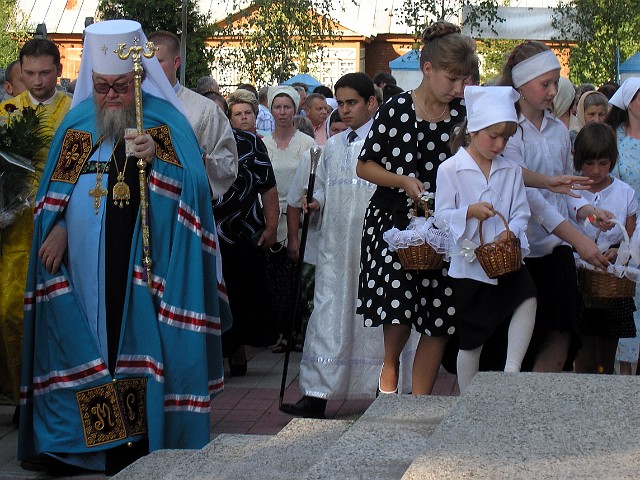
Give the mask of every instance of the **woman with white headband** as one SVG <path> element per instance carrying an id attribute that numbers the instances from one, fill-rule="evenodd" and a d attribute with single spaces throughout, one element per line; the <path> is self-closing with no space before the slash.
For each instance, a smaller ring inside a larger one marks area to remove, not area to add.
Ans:
<path id="1" fill-rule="evenodd" d="M 527 188 L 527 197 L 532 213 L 527 229 L 530 246 L 530 255 L 525 261 L 534 280 L 538 293 L 538 305 L 535 328 L 527 355 L 523 363 L 523 370 L 558 372 L 562 370 L 568 356 L 571 334 L 577 330 L 579 298 L 577 287 L 577 276 L 571 246 L 585 260 L 600 268 L 606 268 L 608 261 L 599 251 L 595 242 L 572 226 L 568 220 L 584 219 L 588 217 L 599 226 L 611 228 L 610 213 L 594 208 L 578 195 L 566 195 L 543 189 L 551 178 L 569 178 L 572 172 L 571 145 L 568 130 L 548 109 L 557 93 L 560 74 L 560 63 L 549 47 L 540 42 L 530 41 L 522 44 L 514 49 L 503 68 L 499 84 L 513 86 L 520 94 L 517 106 L 520 132 L 511 137 L 504 153 L 505 157 L 513 159 L 522 166 L 525 185 L 538 188 Z"/>
<path id="2" fill-rule="evenodd" d="M 640 78 L 633 77 L 627 79 L 610 99 L 611 108 L 605 121 L 616 130 L 619 155 L 618 163 L 612 172 L 612 174 L 632 186 L 636 193 L 636 196 L 640 195 Z M 631 364 L 638 360 L 639 350 L 638 338 L 620 339 L 617 358 L 620 362 L 620 374 L 632 374 Z M 640 303 L 640 293 L 636 292 L 635 300 L 636 308 Z M 633 313 L 638 328 L 638 312 Z"/>

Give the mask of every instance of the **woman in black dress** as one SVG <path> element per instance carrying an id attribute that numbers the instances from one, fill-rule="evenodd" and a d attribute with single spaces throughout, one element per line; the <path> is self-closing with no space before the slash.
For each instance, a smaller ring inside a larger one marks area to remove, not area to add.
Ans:
<path id="1" fill-rule="evenodd" d="M 393 227 L 405 229 L 409 222 L 413 203 L 423 191 L 435 192 L 438 165 L 451 155 L 448 142 L 455 134 L 455 127 L 464 120 L 465 112 L 461 99 L 465 81 L 479 68 L 473 40 L 460 34 L 460 28 L 447 22 L 435 22 L 424 32 L 420 62 L 423 78 L 417 89 L 396 95 L 379 109 L 359 159 L 357 172 L 360 177 L 378 185 L 366 213 L 363 232 L 358 312 L 364 316 L 365 326 L 384 326 L 385 358 L 379 381 L 379 392 L 396 394 L 400 354 L 413 328 L 422 334 L 417 348 L 412 375 L 412 390 L 414 394 L 430 394 L 437 375 L 448 336 L 455 332 L 455 306 L 451 279 L 447 275 L 447 263 L 442 269 L 426 271 L 403 270 L 396 252 L 390 252 L 381 234 Z"/>
<path id="2" fill-rule="evenodd" d="M 224 356 L 228 356 L 231 376 L 241 376 L 246 374 L 247 364 L 244 345 L 265 346 L 273 344 L 276 338 L 274 313 L 266 275 L 266 250 L 274 244 L 279 211 L 275 177 L 266 147 L 259 137 L 254 133 L 258 103 L 253 94 L 245 90 L 237 90 L 227 98 L 231 122 L 238 150 L 238 176 L 228 191 L 213 204 L 222 258 L 222 265 L 233 321 L 232 328 L 223 334 L 222 339 Z"/>

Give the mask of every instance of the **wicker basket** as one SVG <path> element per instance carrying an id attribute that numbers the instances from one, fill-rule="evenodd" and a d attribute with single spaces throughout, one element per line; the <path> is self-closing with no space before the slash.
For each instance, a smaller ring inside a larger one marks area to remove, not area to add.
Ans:
<path id="1" fill-rule="evenodd" d="M 429 270 L 441 268 L 444 262 L 444 255 L 437 253 L 429 244 L 425 243 L 417 246 L 411 246 L 397 250 L 401 265 L 406 270 Z M 413 211 L 415 217 L 417 214 L 417 205 L 415 205 Z M 428 209 L 425 209 L 425 218 L 429 217 Z"/>
<path id="2" fill-rule="evenodd" d="M 521 247 L 519 238 L 512 238 L 508 224 L 502 214 L 498 211 L 494 212 L 498 215 L 504 224 L 508 235 L 508 239 L 484 244 L 483 240 L 482 227 L 483 222 L 481 220 L 479 227 L 480 246 L 475 249 L 475 255 L 488 277 L 492 279 L 517 271 L 521 268 L 522 260 Z"/>
<path id="3" fill-rule="evenodd" d="M 619 278 L 609 273 L 585 268 L 578 268 L 578 281 L 586 308 L 607 308 L 611 307 L 614 301 L 621 298 L 628 298 L 635 296 L 636 285 L 633 281 L 625 277 Z"/>
<path id="4" fill-rule="evenodd" d="M 441 268 L 444 262 L 444 257 L 442 254 L 438 254 L 431 246 L 425 243 L 417 246 L 411 246 L 397 250 L 401 265 L 402 265 L 405 270 L 428 270 Z"/>
<path id="5" fill-rule="evenodd" d="M 625 277 L 619 278 L 612 274 L 607 272 L 581 267 L 578 270 L 578 282 L 586 308 L 607 308 L 611 307 L 614 301 L 621 298 L 625 298 L 634 297 L 636 289 L 636 283 Z M 624 242 L 629 243 L 629 238 L 625 229 L 620 226 L 624 237 Z"/>

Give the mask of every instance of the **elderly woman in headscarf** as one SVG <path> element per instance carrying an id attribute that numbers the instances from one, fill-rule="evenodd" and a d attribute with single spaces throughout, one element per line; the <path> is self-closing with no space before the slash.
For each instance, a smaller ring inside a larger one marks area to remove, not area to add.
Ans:
<path id="1" fill-rule="evenodd" d="M 224 357 L 229 357 L 230 376 L 244 376 L 248 368 L 244 346 L 264 347 L 273 344 L 276 339 L 275 323 L 271 296 L 267 287 L 266 270 L 266 252 L 275 244 L 279 210 L 276 181 L 266 147 L 255 133 L 255 125 L 258 101 L 250 91 L 239 89 L 227 97 L 226 103 L 218 99 L 219 93 L 208 92 L 230 118 L 238 151 L 238 176 L 228 191 L 213 204 L 222 258 L 223 272 L 233 319 L 233 327 L 222 335 Z"/>
<path id="2" fill-rule="evenodd" d="M 280 214 L 277 232 L 277 242 L 271 249 L 268 264 L 269 284 L 271 288 L 277 320 L 280 332 L 283 336 L 274 349 L 274 353 L 281 353 L 286 347 L 286 340 L 284 336 L 293 305 L 293 300 L 295 264 L 288 258 L 286 245 L 287 233 L 287 195 L 303 153 L 309 150 L 315 143 L 314 139 L 299 131 L 294 125 L 293 118 L 298 110 L 300 102 L 300 96 L 294 88 L 285 85 L 269 88 L 268 97 L 268 106 L 275 120 L 275 128 L 272 133 L 264 137 L 264 142 L 267 148 L 272 164 L 278 187 Z"/>
<path id="3" fill-rule="evenodd" d="M 594 90 L 583 93 L 578 102 L 576 110 L 576 120 L 575 124 L 576 128 L 570 130 L 570 137 L 573 145 L 578 132 L 588 123 L 603 123 L 609 110 L 607 97 L 602 93 Z"/>

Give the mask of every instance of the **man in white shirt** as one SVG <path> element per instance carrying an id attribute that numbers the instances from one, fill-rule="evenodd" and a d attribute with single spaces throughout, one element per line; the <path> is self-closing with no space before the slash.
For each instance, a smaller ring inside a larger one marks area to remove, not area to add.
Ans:
<path id="1" fill-rule="evenodd" d="M 318 166 L 313 199 L 308 208 L 322 213 L 316 272 L 316 282 L 313 311 L 308 325 L 300 368 L 300 389 L 303 396 L 296 404 L 283 404 L 280 409 L 287 414 L 312 418 L 323 418 L 328 399 L 374 398 L 378 375 L 382 365 L 384 349 L 381 329 L 364 328 L 364 320 L 356 311 L 362 228 L 366 208 L 375 189 L 374 185 L 357 177 L 355 170 L 358 156 L 372 123 L 377 104 L 371 79 L 363 73 L 349 73 L 335 83 L 336 98 L 342 121 L 350 128 L 328 139 Z M 300 208 L 300 202 L 294 203 L 289 199 L 290 208 Z"/>
<path id="2" fill-rule="evenodd" d="M 326 143 L 327 139 L 326 123 L 328 108 L 325 96 L 317 93 L 311 93 L 305 99 L 303 108 L 313 127 L 314 137 L 318 145 L 322 146 Z"/>
<path id="3" fill-rule="evenodd" d="M 163 31 L 158 31 L 149 35 L 148 39 L 154 43 L 156 47 L 155 55 L 169 81 L 183 105 L 187 118 L 195 133 L 200 146 L 204 151 L 204 158 L 206 170 L 212 192 L 213 199 L 220 197 L 226 192 L 236 179 L 238 166 L 237 149 L 230 123 L 221 110 L 213 101 L 181 85 L 177 79 L 177 70 L 181 64 L 181 59 L 179 55 L 179 39 L 174 33 Z"/>

